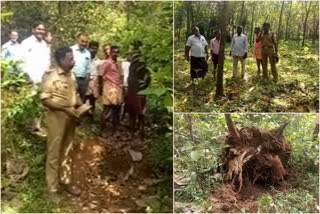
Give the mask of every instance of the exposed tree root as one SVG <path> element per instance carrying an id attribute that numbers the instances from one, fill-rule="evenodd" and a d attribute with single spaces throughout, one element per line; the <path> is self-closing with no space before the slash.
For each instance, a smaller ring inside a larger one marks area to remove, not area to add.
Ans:
<path id="1" fill-rule="evenodd" d="M 231 115 L 226 114 L 226 119 L 229 131 L 229 134 L 226 138 L 225 142 L 228 146 L 224 152 L 224 167 L 226 171 L 226 180 L 236 187 L 237 194 L 241 191 L 243 184 L 243 180 L 245 175 L 254 185 L 258 180 L 275 185 L 283 180 L 287 174 L 285 168 L 288 168 L 288 162 L 292 150 L 288 142 L 283 135 L 283 131 L 289 122 L 287 122 L 276 129 L 268 130 L 261 130 L 255 126 L 249 127 L 244 127 L 239 130 L 232 121 Z"/>

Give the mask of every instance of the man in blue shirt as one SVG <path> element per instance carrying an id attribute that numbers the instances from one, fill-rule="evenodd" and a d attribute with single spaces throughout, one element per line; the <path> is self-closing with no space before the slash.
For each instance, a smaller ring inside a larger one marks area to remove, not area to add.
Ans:
<path id="1" fill-rule="evenodd" d="M 9 41 L 5 43 L 2 47 L 1 54 L 1 58 L 3 59 L 10 60 L 14 60 L 16 61 L 21 60 L 21 46 L 18 42 L 19 34 L 16 30 L 11 30 L 9 35 L 10 39 Z"/>
<path id="2" fill-rule="evenodd" d="M 77 81 L 78 87 L 78 91 L 83 102 L 84 100 L 85 102 L 85 96 L 87 88 L 89 78 L 90 74 L 90 70 L 91 57 L 90 52 L 86 49 L 88 44 L 88 37 L 87 35 L 83 33 L 79 33 L 77 39 L 78 37 L 78 44 L 75 45 L 71 47 L 73 54 L 75 62 L 75 67 L 74 65 L 73 71 L 75 74 Z"/>

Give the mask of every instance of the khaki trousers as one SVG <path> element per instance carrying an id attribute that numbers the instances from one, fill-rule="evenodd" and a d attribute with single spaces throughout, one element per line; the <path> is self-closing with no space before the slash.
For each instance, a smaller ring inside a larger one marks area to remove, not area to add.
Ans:
<path id="1" fill-rule="evenodd" d="M 275 81 L 279 80 L 278 79 L 278 74 L 276 68 L 274 57 L 273 58 L 274 52 L 273 47 L 270 48 L 268 47 L 262 49 L 262 60 L 263 76 L 264 78 L 268 78 L 268 59 L 269 59 L 271 67 L 271 72 Z"/>
<path id="2" fill-rule="evenodd" d="M 242 62 L 241 63 L 241 76 L 243 76 L 244 78 L 245 72 L 245 59 L 242 58 L 244 57 L 237 56 L 233 56 L 233 77 L 236 78 L 237 78 L 238 68 L 238 61 Z"/>
<path id="3" fill-rule="evenodd" d="M 75 131 L 75 123 L 64 112 L 60 111 L 49 110 L 47 114 L 46 121 L 48 129 L 47 142 L 47 149 L 46 172 L 46 179 L 49 191 L 56 192 L 58 187 L 59 182 L 63 184 L 69 184 L 71 180 L 71 170 L 72 162 L 71 158 L 69 154 L 72 148 L 73 144 L 73 139 Z"/>

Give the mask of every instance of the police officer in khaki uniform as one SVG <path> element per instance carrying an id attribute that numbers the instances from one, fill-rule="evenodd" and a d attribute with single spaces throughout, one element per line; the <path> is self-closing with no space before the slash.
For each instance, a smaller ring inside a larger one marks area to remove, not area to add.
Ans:
<path id="1" fill-rule="evenodd" d="M 276 68 L 276 58 L 278 58 L 277 49 L 277 45 L 275 37 L 273 32 L 269 32 L 270 27 L 270 23 L 264 23 L 263 26 L 263 31 L 259 34 L 257 38 L 257 42 L 262 41 L 262 60 L 263 74 L 264 78 L 268 78 L 268 59 L 269 59 L 271 67 L 271 71 L 275 82 L 276 81 L 278 80 L 278 74 Z"/>
<path id="2" fill-rule="evenodd" d="M 74 108 L 82 104 L 79 94 L 77 92 L 77 85 L 75 76 L 71 71 L 74 65 L 73 54 L 71 48 L 65 47 L 57 50 L 55 54 L 55 59 L 58 66 L 53 69 L 46 72 L 43 77 L 41 88 L 40 98 L 44 104 L 48 109 L 46 120 L 48 129 L 47 148 L 46 173 L 46 179 L 51 200 L 58 203 L 61 199 L 58 193 L 58 186 L 70 193 L 77 196 L 81 194 L 81 190 L 76 186 L 71 184 L 71 158 L 68 157 L 73 144 L 73 140 L 76 124 L 79 118 Z"/>

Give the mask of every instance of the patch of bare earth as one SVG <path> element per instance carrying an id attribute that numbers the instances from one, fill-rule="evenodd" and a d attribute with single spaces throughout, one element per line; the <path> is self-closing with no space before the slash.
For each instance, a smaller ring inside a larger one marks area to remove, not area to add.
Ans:
<path id="1" fill-rule="evenodd" d="M 144 143 L 137 139 L 131 140 L 126 129 L 120 127 L 117 134 L 104 138 L 98 137 L 94 139 L 80 142 L 75 145 L 72 153 L 73 163 L 72 169 L 73 175 L 73 183 L 77 184 L 82 190 L 82 194 L 78 197 L 68 195 L 68 205 L 72 200 L 71 204 L 74 212 L 87 213 L 92 213 L 99 212 L 110 213 L 145 212 L 145 208 L 151 204 L 154 200 L 161 201 L 158 195 L 150 195 L 149 188 L 166 180 L 153 171 L 145 159 L 144 154 L 148 146 Z"/>

